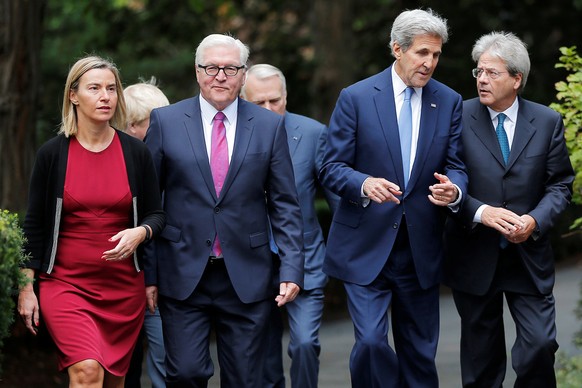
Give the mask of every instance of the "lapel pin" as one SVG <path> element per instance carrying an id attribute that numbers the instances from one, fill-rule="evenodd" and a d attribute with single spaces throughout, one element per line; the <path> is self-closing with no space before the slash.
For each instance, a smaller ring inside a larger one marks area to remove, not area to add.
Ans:
<path id="1" fill-rule="evenodd" d="M 436 104 L 432 103 L 431 102 L 431 107 L 434 108 L 436 108 Z"/>
<path id="2" fill-rule="evenodd" d="M 294 140 L 298 140 L 298 137 L 294 136 L 293 139 Z"/>

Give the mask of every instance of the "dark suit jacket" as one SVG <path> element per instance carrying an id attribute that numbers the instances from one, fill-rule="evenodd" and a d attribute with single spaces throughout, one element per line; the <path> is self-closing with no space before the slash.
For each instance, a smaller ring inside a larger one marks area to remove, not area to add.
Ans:
<path id="1" fill-rule="evenodd" d="M 322 123 L 304 116 L 287 112 L 285 116 L 285 123 L 289 148 L 293 165 L 296 185 L 303 221 L 305 262 L 304 289 L 309 290 L 324 287 L 327 281 L 327 276 L 323 273 L 322 268 L 325 255 L 325 245 L 323 233 L 319 223 L 315 207 L 315 200 L 317 189 L 319 185 L 318 172 L 321 166 L 327 137 L 327 128 Z M 326 197 L 332 210 L 337 207 L 338 197 L 326 191 Z"/>
<path id="2" fill-rule="evenodd" d="M 381 271 L 392 249 L 404 212 L 406 217 L 412 254 L 420 284 L 424 289 L 436 285 L 441 279 L 441 267 L 443 255 L 442 232 L 447 209 L 432 204 L 427 197 L 430 193 L 429 186 L 438 182 L 434 177 L 434 172 L 445 173 L 464 193 L 467 185 L 467 178 L 461 158 L 461 120 L 462 100 L 459 94 L 435 80 L 430 80 L 423 89 L 420 128 L 416 157 L 408 185 L 399 205 L 392 203 L 362 205 L 361 190 L 362 184 L 368 176 L 384 178 L 403 187 L 403 172 L 394 95 L 390 67 L 382 72 L 342 90 L 330 122 L 327 149 L 320 175 L 324 185 L 341 197 L 340 205 L 333 219 L 328 241 L 324 270 L 327 274 L 348 282 L 366 285 L 372 282 Z"/>
<path id="3" fill-rule="evenodd" d="M 545 294 L 551 292 L 554 282 L 554 265 L 549 234 L 558 216 L 569 204 L 574 176 L 565 142 L 563 122 L 559 114 L 547 107 L 519 98 L 519 109 L 514 138 L 507 166 L 505 166 L 488 110 L 477 98 L 464 102 L 462 136 L 466 163 L 469 174 L 469 187 L 466 199 L 457 217 L 452 217 L 447 221 L 446 234 L 447 258 L 446 262 L 445 281 L 451 288 L 482 296 L 489 288 L 493 279 L 500 249 L 500 234 L 493 229 L 473 222 L 474 214 L 481 205 L 486 204 L 497 207 L 504 207 L 519 215 L 528 214 L 535 219 L 539 229 L 525 242 L 517 245 L 520 257 L 540 293 Z"/>
<path id="4" fill-rule="evenodd" d="M 228 173 L 220 197 L 216 197 L 203 131 L 199 100 L 198 96 L 153 111 L 145 141 L 151 151 L 160 182 L 164 209 L 167 214 L 167 225 L 155 243 L 155 253 L 145 269 L 146 285 L 158 285 L 160 294 L 179 300 L 187 298 L 198 284 L 207 264 L 216 230 L 220 239 L 227 271 L 237 294 L 245 304 L 272 297 L 273 262 L 269 246 L 269 218 L 281 258 L 280 279 L 303 286 L 303 269 L 304 265 L 301 217 L 295 186 L 289 183 L 294 180 L 283 117 L 239 98 L 235 143 Z"/>

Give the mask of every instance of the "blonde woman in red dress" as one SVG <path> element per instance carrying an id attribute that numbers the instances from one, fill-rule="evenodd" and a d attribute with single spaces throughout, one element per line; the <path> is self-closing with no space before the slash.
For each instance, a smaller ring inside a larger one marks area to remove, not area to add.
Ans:
<path id="1" fill-rule="evenodd" d="M 141 269 L 142 252 L 141 245 L 160 233 L 166 223 L 150 152 L 141 141 L 115 129 L 124 128 L 125 106 L 119 74 L 114 64 L 100 57 L 90 56 L 79 60 L 71 67 L 65 86 L 62 123 L 59 135 L 50 140 L 39 149 L 31 178 L 28 209 L 24 225 L 30 259 L 23 271 L 29 279 L 38 278 L 38 299 L 34 291 L 32 282 L 21 288 L 18 301 L 18 310 L 28 329 L 35 335 L 41 318 L 57 347 L 59 369 L 68 372 L 71 387 L 122 387 L 143 320 L 146 298 L 143 273 Z M 150 299 L 148 309 L 155 307 Z"/>

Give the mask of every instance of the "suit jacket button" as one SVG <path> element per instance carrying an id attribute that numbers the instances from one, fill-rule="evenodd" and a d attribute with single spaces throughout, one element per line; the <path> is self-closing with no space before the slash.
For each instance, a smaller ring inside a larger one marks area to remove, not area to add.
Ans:
<path id="1" fill-rule="evenodd" d="M 393 229 L 397 229 L 398 227 L 398 223 L 394 223 L 393 225 Z"/>
<path id="2" fill-rule="evenodd" d="M 215 213 L 219 213 L 220 212 L 220 208 L 219 207 L 215 207 L 214 210 Z"/>
<path id="3" fill-rule="evenodd" d="M 213 245 L 212 244 L 212 241 L 209 239 L 206 240 L 206 245 L 209 246 Z"/>

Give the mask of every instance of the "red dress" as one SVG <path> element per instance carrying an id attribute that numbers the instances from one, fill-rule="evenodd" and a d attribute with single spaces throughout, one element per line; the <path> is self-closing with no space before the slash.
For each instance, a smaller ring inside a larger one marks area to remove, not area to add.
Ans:
<path id="1" fill-rule="evenodd" d="M 70 142 L 65 184 L 63 207 L 55 264 L 51 274 L 41 274 L 39 283 L 40 307 L 43 319 L 58 349 L 58 363 L 61 370 L 77 362 L 88 359 L 95 359 L 110 373 L 119 376 L 127 374 L 133 349 L 144 320 L 145 292 L 143 272 L 137 272 L 132 257 L 122 261 L 108 262 L 101 258 L 103 252 L 115 247 L 117 243 L 107 240 L 118 232 L 132 226 L 132 198 L 120 142 L 116 133 L 111 144 L 102 152 L 92 152 L 84 149 L 73 136 Z"/>

